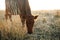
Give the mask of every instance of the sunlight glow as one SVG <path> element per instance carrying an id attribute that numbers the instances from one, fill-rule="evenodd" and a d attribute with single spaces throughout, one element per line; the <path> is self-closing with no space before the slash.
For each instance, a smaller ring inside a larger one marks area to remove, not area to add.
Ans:
<path id="1" fill-rule="evenodd" d="M 60 0 L 29 0 L 30 4 L 32 10 L 49 10 L 60 9 Z"/>
<path id="2" fill-rule="evenodd" d="M 31 10 L 49 10 L 60 9 L 60 0 L 29 0 L 29 2 Z M 0 10 L 5 10 L 5 0 L 0 0 Z"/>
<path id="3" fill-rule="evenodd" d="M 5 0 L 0 0 L 0 10 L 5 10 Z"/>

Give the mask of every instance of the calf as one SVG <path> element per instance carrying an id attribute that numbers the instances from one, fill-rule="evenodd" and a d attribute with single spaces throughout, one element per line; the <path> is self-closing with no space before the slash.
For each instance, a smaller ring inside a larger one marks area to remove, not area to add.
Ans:
<path id="1" fill-rule="evenodd" d="M 34 19 L 35 19 L 39 16 L 34 16 L 31 14 L 31 10 L 29 5 L 28 0 L 5 0 L 6 6 L 6 12 L 5 17 L 7 21 L 8 15 L 10 19 L 12 22 L 11 16 L 17 13 L 20 17 L 23 27 L 25 23 L 26 20 L 26 22 L 27 30 L 30 35 L 32 32 L 33 27 L 34 23 Z M 16 11 L 15 12 L 15 10 L 16 10 Z"/>

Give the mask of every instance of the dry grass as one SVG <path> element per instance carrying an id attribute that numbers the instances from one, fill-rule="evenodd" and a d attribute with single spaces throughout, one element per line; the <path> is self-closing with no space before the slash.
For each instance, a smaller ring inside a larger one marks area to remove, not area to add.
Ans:
<path id="1" fill-rule="evenodd" d="M 0 36 L 1 40 L 60 40 L 59 37 L 60 39 L 60 33 L 59 35 L 60 31 L 60 15 L 57 15 L 56 11 L 47 11 L 49 12 L 43 11 L 32 11 L 32 13 L 35 17 L 35 15 L 39 15 L 36 21 L 35 22 L 33 30 L 33 34 L 30 35 L 25 33 L 27 33 L 26 25 L 24 28 L 21 26 L 21 22 L 19 16 L 17 15 L 12 16 L 12 18 L 13 22 L 10 22 L 8 18 L 8 20 L 7 23 L 4 17 L 5 12 L 4 11 L 0 11 Z M 57 18 L 57 16 L 58 16 L 58 17 Z"/>

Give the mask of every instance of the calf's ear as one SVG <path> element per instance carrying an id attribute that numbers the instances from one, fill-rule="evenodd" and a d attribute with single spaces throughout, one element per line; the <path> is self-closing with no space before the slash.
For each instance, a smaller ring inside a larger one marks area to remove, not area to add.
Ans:
<path id="1" fill-rule="evenodd" d="M 37 19 L 38 15 L 37 15 L 33 17 L 35 18 L 33 19 Z"/>

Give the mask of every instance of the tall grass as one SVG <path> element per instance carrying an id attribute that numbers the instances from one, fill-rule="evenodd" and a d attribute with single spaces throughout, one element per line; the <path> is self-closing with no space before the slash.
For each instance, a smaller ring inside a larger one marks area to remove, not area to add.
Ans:
<path id="1" fill-rule="evenodd" d="M 26 26 L 24 28 L 22 27 L 19 16 L 12 16 L 12 20 L 13 20 L 13 22 L 10 22 L 8 18 L 7 23 L 6 20 L 4 19 L 4 14 L 2 13 L 0 14 L 1 17 L 0 18 L 0 40 L 60 40 L 60 16 L 59 15 L 56 15 L 52 13 L 41 13 L 41 12 L 36 12 L 36 13 L 35 12 L 32 12 L 34 16 L 34 13 L 35 13 L 35 15 L 40 15 L 38 16 L 37 20 L 35 20 L 35 23 L 33 28 L 33 34 L 27 34 L 27 29 Z M 37 14 L 36 14 L 37 13 Z M 2 16 L 3 15 L 3 16 Z M 58 17 L 57 16 L 58 16 Z"/>

